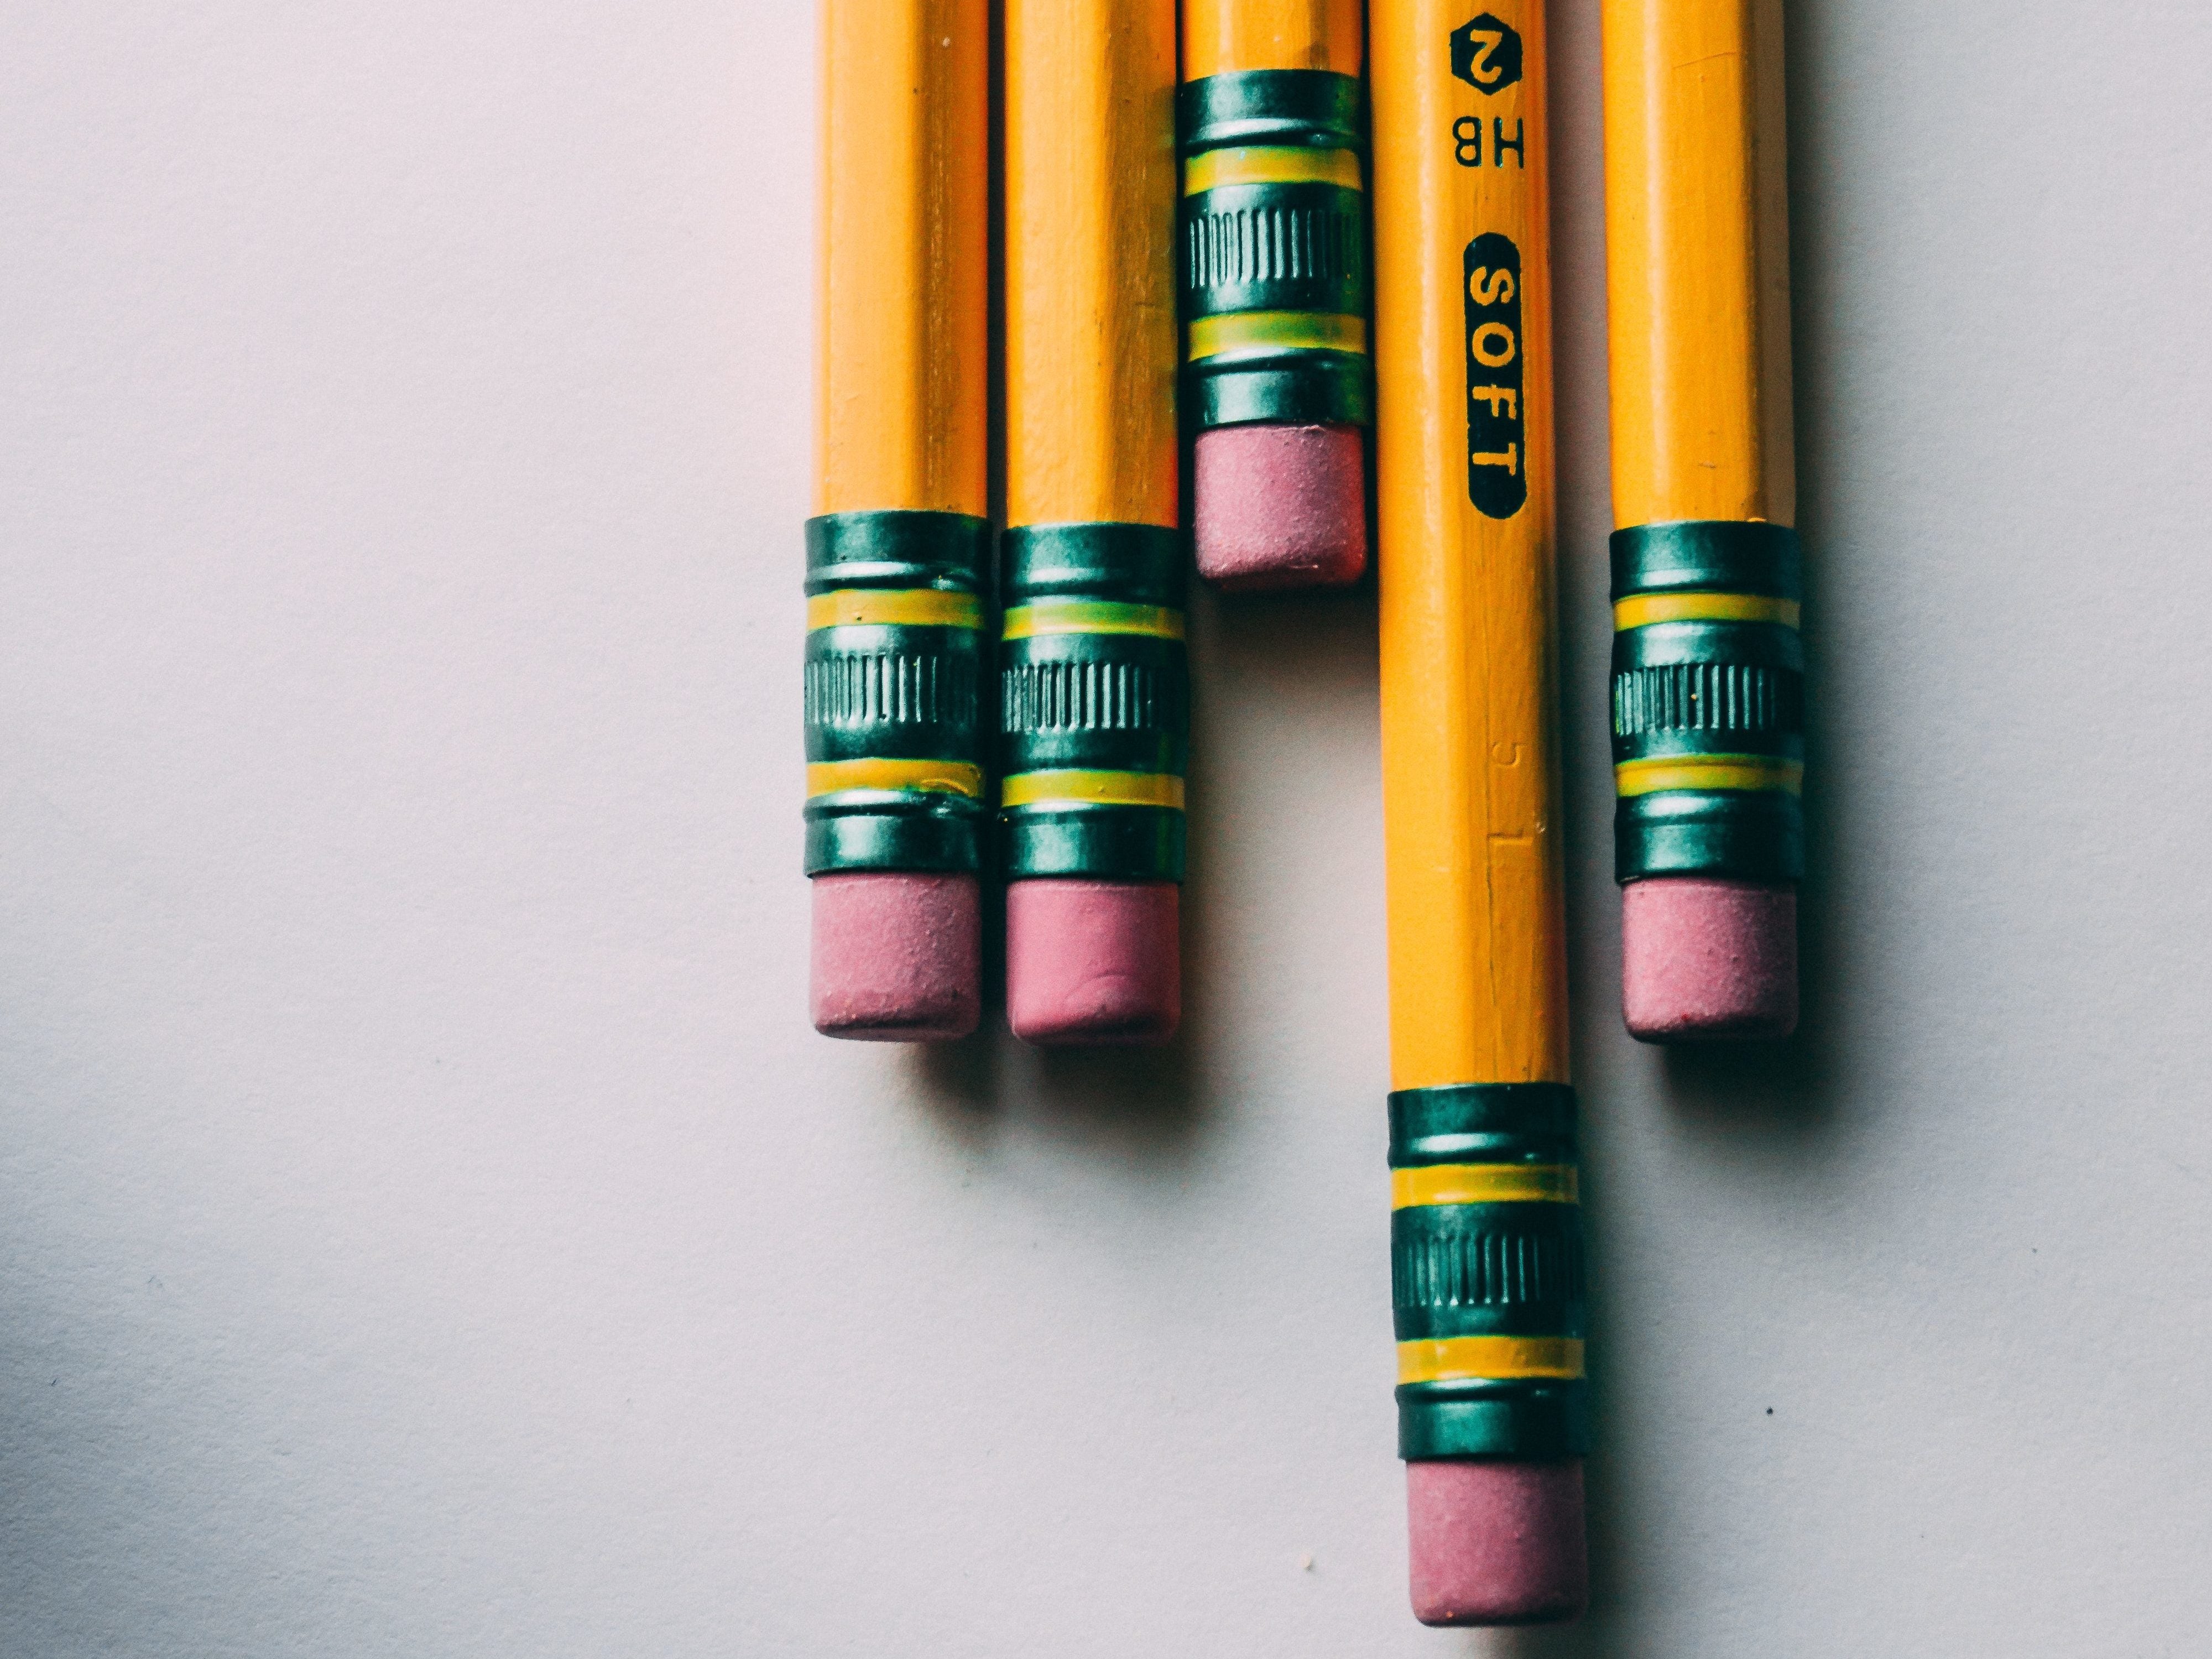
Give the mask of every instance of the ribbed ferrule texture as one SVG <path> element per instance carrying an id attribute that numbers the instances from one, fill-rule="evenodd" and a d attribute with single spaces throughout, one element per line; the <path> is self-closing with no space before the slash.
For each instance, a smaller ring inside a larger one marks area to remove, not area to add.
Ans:
<path id="1" fill-rule="evenodd" d="M 1804 658 L 1800 630 L 1800 552 L 1793 530 L 1751 522 L 1694 522 L 1640 526 L 1615 532 L 1612 546 L 1615 634 L 1612 667 L 1612 732 L 1617 787 L 1616 878 L 1625 883 L 1654 876 L 1696 875 L 1771 882 L 1794 882 L 1803 876 Z"/>
<path id="2" fill-rule="evenodd" d="M 1183 85 L 1179 94 L 1179 128 L 1184 165 L 1181 286 L 1188 341 L 1188 404 L 1198 428 L 1256 422 L 1364 424 L 1372 419 L 1372 388 L 1367 333 L 1370 281 L 1364 173 L 1364 126 L 1361 83 L 1352 76 L 1316 70 L 1262 70 L 1212 76 Z"/>
<path id="3" fill-rule="evenodd" d="M 1188 760 L 1189 692 L 1184 631 L 1185 548 L 1180 532 L 1148 525 L 1093 524 L 1021 527 L 1006 532 L 1000 688 L 1000 810 L 1008 879 L 1048 877 L 1181 881 L 1184 859 L 1184 775 Z"/>
<path id="4" fill-rule="evenodd" d="M 1470 1456 L 1547 1462 L 1584 1455 L 1589 1443 L 1584 1352 L 1585 1289 L 1573 1091 L 1563 1084 L 1468 1085 L 1402 1091 L 1390 1097 L 1394 1319 L 1398 1342 L 1401 1456 L 1413 1461 Z"/>
<path id="5" fill-rule="evenodd" d="M 981 865 L 988 750 L 981 714 L 990 653 L 983 597 L 989 541 L 988 523 L 963 515 L 911 511 L 828 514 L 806 525 L 808 625 L 803 672 L 803 714 L 807 766 L 805 866 L 809 876 L 845 871 L 976 872 Z"/>

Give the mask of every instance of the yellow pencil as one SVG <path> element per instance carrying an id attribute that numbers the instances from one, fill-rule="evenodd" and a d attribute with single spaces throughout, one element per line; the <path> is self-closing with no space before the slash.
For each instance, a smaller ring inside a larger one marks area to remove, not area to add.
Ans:
<path id="1" fill-rule="evenodd" d="M 1391 1008 L 1394 1298 L 1399 1343 L 1400 1451 L 1408 1462 L 1413 1605 L 1425 1623 L 1485 1624 L 1573 1617 L 1586 1596 L 1582 1462 L 1588 1438 L 1574 1097 L 1568 1085 L 1563 910 L 1553 742 L 1553 516 L 1544 14 L 1541 0 L 1493 0 L 1474 17 L 1444 0 L 1373 0 L 1370 14 L 1376 276 L 1377 463 L 1382 713 Z"/>
<path id="2" fill-rule="evenodd" d="M 1003 541 L 1002 817 L 1006 858 L 1008 1019 L 1017 1035 L 1035 1042 L 1149 1042 L 1170 1036 L 1180 1016 L 1179 923 L 1188 691 L 1182 632 L 1186 555 L 1179 525 L 1175 383 L 1177 338 L 1172 249 L 1178 174 L 1173 139 L 1177 17 L 1174 0 L 1007 0 L 1005 11 L 1007 532 Z"/>
<path id="3" fill-rule="evenodd" d="M 982 599 L 987 572 L 988 7 L 986 0 L 824 0 L 817 515 L 808 522 L 805 723 L 808 765 L 805 868 L 813 881 L 812 1018 L 823 1032 L 846 1037 L 919 1041 L 965 1035 L 979 1019 L 981 851 L 988 816 L 979 693 L 989 657 Z"/>
<path id="4" fill-rule="evenodd" d="M 1653 1042 L 1786 1036 L 1797 1023 L 1796 884 L 1802 876 L 1803 676 L 1791 414 L 1781 0 L 1606 0 L 1604 36 L 1614 505 L 1613 739 L 1617 776 L 1616 875 L 1623 884 L 1624 1016 L 1635 1036 Z"/>

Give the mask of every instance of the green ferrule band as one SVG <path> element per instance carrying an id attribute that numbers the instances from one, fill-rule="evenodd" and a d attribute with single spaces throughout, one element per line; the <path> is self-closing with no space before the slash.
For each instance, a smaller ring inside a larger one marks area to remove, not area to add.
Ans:
<path id="1" fill-rule="evenodd" d="M 803 671 L 803 715 L 806 758 L 810 763 L 878 759 L 959 759 L 981 767 L 988 758 L 978 698 L 989 645 L 981 633 L 970 628 L 854 625 L 817 629 L 807 635 Z"/>
<path id="2" fill-rule="evenodd" d="M 1577 1104 L 1571 1086 L 1555 1083 L 1505 1083 L 1451 1085 L 1395 1091 L 1389 1097 L 1390 1168 L 1399 1170 L 1453 1164 L 1571 1164 L 1577 1161 Z"/>
<path id="3" fill-rule="evenodd" d="M 955 795 L 853 789 L 814 799 L 805 805 L 805 871 L 808 876 L 861 871 L 978 872 L 988 811 L 981 802 Z"/>
<path id="4" fill-rule="evenodd" d="M 1167 807 L 1054 805 L 1012 809 L 1002 812 L 1006 878 L 1009 880 L 1059 877 L 1113 880 L 1182 882 L 1184 873 L 1186 830 L 1184 811 Z"/>
<path id="5" fill-rule="evenodd" d="M 1184 861 L 1185 817 L 1179 805 L 1129 804 L 1129 798 L 1180 800 L 1180 776 L 1187 763 L 1189 702 L 1187 651 L 1180 636 L 1188 554 L 1180 532 L 1135 523 L 1019 526 L 1006 532 L 1001 547 L 1009 637 L 1002 642 L 1000 755 L 1009 803 L 1001 811 L 1007 879 L 1049 877 L 1181 881 Z"/>
<path id="6" fill-rule="evenodd" d="M 1459 1085 L 1399 1091 L 1389 1097 L 1390 1164 L 1394 1173 L 1393 1253 L 1394 1312 L 1400 1341 L 1496 1335 L 1580 1338 L 1583 1333 L 1583 1268 L 1580 1242 L 1575 1097 L 1568 1085 L 1528 1083 Z"/>
<path id="7" fill-rule="evenodd" d="M 1008 531 L 1002 544 L 1007 632 L 1002 648 L 1000 749 L 1006 804 L 1000 810 L 1007 879 L 1053 877 L 1181 881 L 1184 869 L 1185 823 L 1179 782 L 1188 758 L 1189 693 L 1186 649 L 1180 635 L 1188 552 L 1180 532 L 1133 523 L 1029 526 Z"/>
<path id="8" fill-rule="evenodd" d="M 1802 558 L 1799 539 L 1793 528 L 1754 521 L 1685 521 L 1642 526 L 1615 531 L 1610 539 L 1611 594 L 1615 602 L 1637 594 L 1704 591 L 1762 595 L 1794 601 L 1802 599 Z"/>
<path id="9" fill-rule="evenodd" d="M 1686 620 L 1662 622 L 1616 632 L 1613 660 L 1616 672 L 1663 666 L 1731 663 L 1802 674 L 1805 661 L 1801 637 L 1796 629 L 1772 623 L 1725 620 Z"/>
<path id="10" fill-rule="evenodd" d="M 1572 1088 L 1558 1083 L 1457 1085 L 1398 1091 L 1389 1097 L 1394 1328 L 1400 1346 L 1400 1455 L 1409 1460 L 1491 1457 L 1547 1461 L 1584 1455 L 1589 1446 L 1587 1386 L 1582 1378 L 1586 1296 L 1577 1176 L 1577 1109 Z"/>
<path id="11" fill-rule="evenodd" d="M 1534 1462 L 1558 1462 L 1588 1455 L 1591 1443 L 1587 1382 L 1577 1381 L 1460 1382 L 1401 1386 L 1396 1390 L 1399 1414 L 1399 1456 L 1409 1462 L 1486 1458 Z"/>
<path id="12" fill-rule="evenodd" d="M 981 627 L 991 542 L 987 520 L 950 513 L 881 510 L 817 516 L 805 523 L 809 623 L 803 667 L 803 726 L 811 794 L 805 807 L 805 865 L 809 876 L 845 871 L 978 872 L 988 811 L 982 793 L 988 749 L 980 696 L 991 646 Z"/>
<path id="13" fill-rule="evenodd" d="M 1616 763 L 1679 755 L 1747 755 L 1802 762 L 1803 756 L 1803 653 L 1796 629 L 1771 623 L 1685 621 L 1655 623 L 1616 633 L 1613 653 L 1612 714 L 1613 756 Z"/>
<path id="14" fill-rule="evenodd" d="M 991 529 L 985 519 L 949 513 L 911 511 L 871 511 L 817 516 L 805 522 L 806 593 L 811 596 L 843 588 L 933 589 L 981 594 L 987 591 Z"/>
<path id="15" fill-rule="evenodd" d="M 1368 310 L 1370 281 L 1364 198 L 1361 192 L 1328 182 L 1240 184 L 1212 189 L 1183 198 L 1183 316 L 1196 319 L 1245 312 L 1303 313 L 1364 317 Z"/>
<path id="16" fill-rule="evenodd" d="M 1680 790 L 1623 797 L 1617 803 L 1614 825 L 1616 880 L 1625 884 L 1644 878 L 1688 875 L 1765 882 L 1796 882 L 1803 878 L 1805 859 L 1803 816 L 1799 797 L 1786 792 Z"/>
<path id="17" fill-rule="evenodd" d="M 1616 531 L 1611 540 L 1612 586 L 1617 626 L 1613 657 L 1612 735 L 1619 798 L 1615 817 L 1615 878 L 1623 884 L 1653 877 L 1692 875 L 1767 882 L 1796 882 L 1803 877 L 1804 653 L 1797 625 L 1802 586 L 1800 540 L 1790 527 L 1751 521 L 1685 521 Z"/>
<path id="18" fill-rule="evenodd" d="M 1286 350 L 1267 354 L 1255 361 L 1243 355 L 1203 360 L 1187 368 L 1186 406 L 1197 429 L 1249 423 L 1370 425 L 1373 418 L 1372 370 L 1368 358 L 1347 353 L 1316 350 Z"/>
<path id="19" fill-rule="evenodd" d="M 1187 587 L 1188 550 L 1182 532 L 1151 525 L 1123 523 L 1073 523 L 1020 526 L 1006 531 L 1001 544 L 1006 609 L 1011 611 L 1034 600 L 1051 597 L 1084 598 L 1132 605 L 1182 609 Z"/>
<path id="20" fill-rule="evenodd" d="M 1032 527 L 1010 532 L 1006 539 L 1007 637 L 1001 645 L 1000 759 L 1005 775 L 1065 772 L 1182 774 L 1187 766 L 1189 714 L 1188 653 L 1181 635 L 1184 551 L 1179 533 L 1152 526 L 1095 525 Z M 1056 825 L 1072 810 L 1076 829 L 1042 835 L 1035 859 L 1138 858 L 1149 871 L 1166 855 L 1152 813 L 1168 808 L 1099 805 L 1010 811 L 1009 821 Z M 1017 836 L 1018 860 L 1028 862 L 1031 839 Z M 1139 812 L 1135 830 L 1110 814 Z M 1091 822 L 1101 812 L 1110 815 L 1102 829 Z M 1181 839 L 1177 832 L 1173 855 L 1179 869 Z"/>
<path id="21" fill-rule="evenodd" d="M 1070 769 L 1182 774 L 1188 765 L 1188 679 L 1186 649 L 1182 641 L 1135 634 L 1055 633 L 1010 640 L 1002 646 L 1000 713 L 1002 771 L 1006 775 Z"/>
<path id="22" fill-rule="evenodd" d="M 1183 83 L 1176 92 L 1179 150 L 1186 156 L 1207 149 L 1261 144 L 1364 149 L 1366 124 L 1363 84 L 1358 77 L 1322 70 L 1248 70 L 1221 74 Z"/>

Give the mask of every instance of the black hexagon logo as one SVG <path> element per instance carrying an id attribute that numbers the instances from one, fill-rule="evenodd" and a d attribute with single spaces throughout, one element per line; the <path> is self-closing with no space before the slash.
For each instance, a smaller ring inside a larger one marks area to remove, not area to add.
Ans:
<path id="1" fill-rule="evenodd" d="M 1484 12 L 1453 33 L 1450 39 L 1452 75 L 1486 94 L 1494 94 L 1522 80 L 1523 52 L 1522 38 L 1515 29 L 1494 15 Z"/>

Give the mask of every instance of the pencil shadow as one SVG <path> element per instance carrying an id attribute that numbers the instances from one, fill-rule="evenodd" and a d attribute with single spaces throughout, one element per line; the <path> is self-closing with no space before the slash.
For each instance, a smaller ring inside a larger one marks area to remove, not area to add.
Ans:
<path id="1" fill-rule="evenodd" d="M 1801 1018 L 1797 1031 L 1784 1041 L 1671 1045 L 1660 1049 L 1660 1084 L 1680 1129 L 1696 1144 L 1711 1142 L 1771 1156 L 1802 1171 L 1806 1160 L 1823 1152 L 1843 1121 L 1844 1097 L 1843 1058 L 1847 1046 L 1859 1040 L 1850 1026 L 1852 1001 L 1844 988 L 1863 984 L 1865 969 L 1846 920 L 1864 900 L 1851 891 L 1851 866 L 1842 853 L 1852 843 L 1847 799 L 1830 799 L 1815 787 L 1808 801 L 1806 874 L 1797 893 Z M 1808 777 L 1820 778 L 1831 720 L 1816 696 L 1807 718 Z"/>
<path id="2" fill-rule="evenodd" d="M 1372 709 L 1376 671 L 1372 573 L 1360 586 L 1336 595 L 1221 602 L 1193 584 L 1190 630 L 1194 704 L 1188 842 L 1188 879 L 1182 890 L 1182 1020 L 1177 1037 L 1160 1048 L 1036 1049 L 1017 1042 L 1005 1028 L 1004 897 L 997 881 L 986 880 L 983 1022 L 973 1037 L 924 1049 L 915 1065 L 921 1097 L 951 1132 L 963 1138 L 986 1135 L 1017 1115 L 1056 1135 L 1147 1163 L 1188 1158 L 1219 1105 L 1206 1089 L 1206 1056 L 1217 1041 L 1215 988 L 1239 972 L 1235 915 L 1238 902 L 1215 877 L 1236 867 L 1237 813 L 1224 805 L 1239 792 L 1220 787 L 1218 743 L 1245 739 L 1244 722 L 1222 709 L 1253 697 L 1328 708 Z M 1006 520 L 1003 68 L 1004 0 L 992 0 L 992 270 L 989 307 L 991 406 L 988 441 L 990 507 L 994 524 Z M 1191 450 L 1187 432 L 1179 450 L 1183 522 L 1189 523 Z"/>
<path id="3" fill-rule="evenodd" d="M 1694 1143 L 1711 1138 L 1741 1148 L 1752 1142 L 1796 1161 L 1821 1150 L 1838 1127 L 1843 1115 L 1842 1046 L 1851 1038 L 1843 1025 L 1845 1005 L 1836 991 L 1851 969 L 1844 957 L 1847 939 L 1841 931 L 1832 832 L 1808 835 L 1807 875 L 1798 895 L 1802 1014 L 1799 1030 L 1787 1041 L 1670 1046 L 1662 1051 L 1663 1090 L 1680 1127 Z M 1819 744 L 1808 732 L 1808 771 L 1818 765 Z"/>
<path id="4" fill-rule="evenodd" d="M 1791 227 L 1792 343 L 1797 474 L 1797 526 L 1805 550 L 1805 643 L 1808 657 L 1806 872 L 1799 890 L 1801 1024 L 1795 1036 L 1783 1042 L 1686 1046 L 1666 1051 L 1665 1086 L 1684 1126 L 1694 1133 L 1764 1138 L 1778 1151 L 1808 1152 L 1835 1127 L 1841 1108 L 1838 1062 L 1866 975 L 1881 966 L 1858 949 L 1849 920 L 1869 902 L 1853 849 L 1865 845 L 1850 790 L 1829 787 L 1849 740 L 1842 712 L 1855 702 L 1847 684 L 1827 672 L 1830 641 L 1848 631 L 1827 611 L 1829 557 L 1839 527 L 1829 485 L 1843 434 L 1833 425 L 1838 384 L 1851 343 L 1831 325 L 1835 287 L 1845 265 L 1843 228 L 1825 206 L 1836 146 L 1832 110 L 1807 89 L 1826 83 L 1820 9 L 1801 0 L 1785 0 Z M 1848 665 L 1849 653 L 1836 653 L 1838 671 Z"/>
<path id="5" fill-rule="evenodd" d="M 1148 1167 L 1183 1164 L 1195 1155 L 1206 1114 L 1192 1087 L 1191 1038 L 1186 1034 L 1156 1048 L 1030 1049 L 1007 1037 L 1013 1054 L 1009 1065 L 1024 1079 L 1020 1092 L 1033 1127 L 1100 1158 Z"/>
<path id="6" fill-rule="evenodd" d="M 1005 935 L 1003 886 L 988 870 L 981 884 L 981 921 L 982 1005 L 977 1030 L 965 1039 L 918 1046 L 912 1058 L 918 1097 L 956 1139 L 972 1144 L 988 1137 L 1003 1120 L 1001 1079 L 1004 1067 L 1002 1047 Z"/>
<path id="7" fill-rule="evenodd" d="M 1175 1040 L 1157 1048 L 1030 1049 L 1006 1036 L 1000 1019 L 988 1054 L 952 1061 L 973 1079 L 1004 1078 L 1006 1094 L 1031 1122 L 1098 1154 L 1153 1164 L 1188 1160 L 1225 1113 L 1243 1109 L 1237 1093 L 1212 1085 L 1223 1071 L 1211 1061 L 1226 1040 L 1223 1017 L 1243 969 L 1241 917 L 1255 896 L 1241 889 L 1241 839 L 1253 816 L 1236 805 L 1250 792 L 1224 775 L 1269 762 L 1252 746 L 1267 733 L 1295 733 L 1304 709 L 1372 709 L 1375 668 L 1372 586 L 1328 596 L 1235 600 L 1194 588 L 1189 615 L 1194 685 L 1187 880 L 1182 893 L 1183 1004 L 1182 1026 Z M 1279 710 L 1263 730 L 1239 712 L 1258 702 Z"/>
<path id="8" fill-rule="evenodd" d="M 1830 761 L 1848 741 L 1849 688 L 1833 683 L 1828 642 L 1844 631 L 1826 609 L 1826 556 L 1837 526 L 1828 481 L 1841 475 L 1836 392 L 1851 343 L 1826 323 L 1849 268 L 1844 228 L 1832 208 L 1838 122 L 1814 91 L 1835 83 L 1821 9 L 1808 0 L 1785 0 L 1799 525 L 1807 550 L 1806 636 L 1813 692 L 1808 721 L 1808 870 L 1799 896 L 1802 1018 L 1798 1034 L 1785 1042 L 1644 1049 L 1626 1040 L 1620 1022 L 1619 896 L 1612 881 L 1612 792 L 1605 702 L 1612 635 L 1603 548 L 1609 528 L 1605 356 L 1600 28 L 1590 9 L 1555 0 L 1549 9 L 1553 44 L 1560 460 L 1562 743 L 1575 1028 L 1575 1066 L 1590 1097 L 1583 1153 L 1595 1195 L 1583 1222 L 1592 1267 L 1589 1356 L 1601 1435 L 1587 1470 L 1593 1600 L 1585 1618 L 1569 1626 L 1468 1633 L 1448 1651 L 1498 1659 L 1622 1659 L 1654 1651 L 1650 1617 L 1673 1547 L 1642 1449 L 1663 1444 L 1668 1425 L 1643 1415 L 1652 1392 L 1635 1382 L 1649 1350 L 1646 1333 L 1629 1323 L 1629 1299 L 1607 1294 L 1637 1270 L 1603 1197 L 1621 1130 L 1606 1103 L 1641 1094 L 1665 1101 L 1672 1134 L 1692 1149 L 1754 1164 L 1781 1184 L 1813 1182 L 1852 1144 L 1841 1058 L 1853 1042 L 1867 975 L 1881 973 L 1850 922 L 1871 898 L 1859 870 L 1864 825 L 1843 789 L 1825 787 Z"/>
<path id="9" fill-rule="evenodd" d="M 1003 884 L 991 861 L 996 836 L 988 833 L 981 907 L 981 1010 L 977 1031 L 960 1041 L 923 1046 L 915 1056 L 914 1073 L 921 1102 L 951 1136 L 970 1145 L 987 1138 L 1005 1121 L 1003 1084 L 1008 1039 L 1004 1030 L 1005 914 Z M 990 0 L 988 9 L 990 46 L 988 84 L 989 145 L 987 191 L 988 205 L 988 315 L 987 511 L 995 532 L 1006 520 L 1004 210 L 1004 0 Z M 997 732 L 996 677 L 987 673 L 982 689 L 984 730 Z M 989 591 L 995 594 L 998 575 L 994 561 L 988 577 Z"/>
<path id="10" fill-rule="evenodd" d="M 1826 68 L 1825 9 L 1805 0 L 1787 0 L 1784 9 L 1789 97 L 1793 355 L 1798 502 L 1797 525 L 1805 550 L 1805 643 L 1810 689 L 1807 722 L 1807 875 L 1800 891 L 1801 1032 L 1782 1052 L 1796 1066 L 1772 1081 L 1790 1091 L 1793 1109 L 1820 1121 L 1833 1116 L 1836 1058 L 1855 1035 L 1848 1027 L 1869 976 L 1882 971 L 1879 954 L 1864 950 L 1849 920 L 1879 902 L 1859 850 L 1869 844 L 1862 809 L 1850 789 L 1839 786 L 1850 743 L 1845 712 L 1858 702 L 1843 672 L 1867 653 L 1831 648 L 1853 631 L 1831 608 L 1832 553 L 1846 532 L 1831 481 L 1850 473 L 1843 453 L 1850 438 L 1835 417 L 1853 341 L 1832 323 L 1848 255 L 1848 229 L 1835 214 L 1826 183 L 1835 173 L 1841 151 L 1833 104 L 1811 89 L 1834 84 L 1838 73 Z"/>

